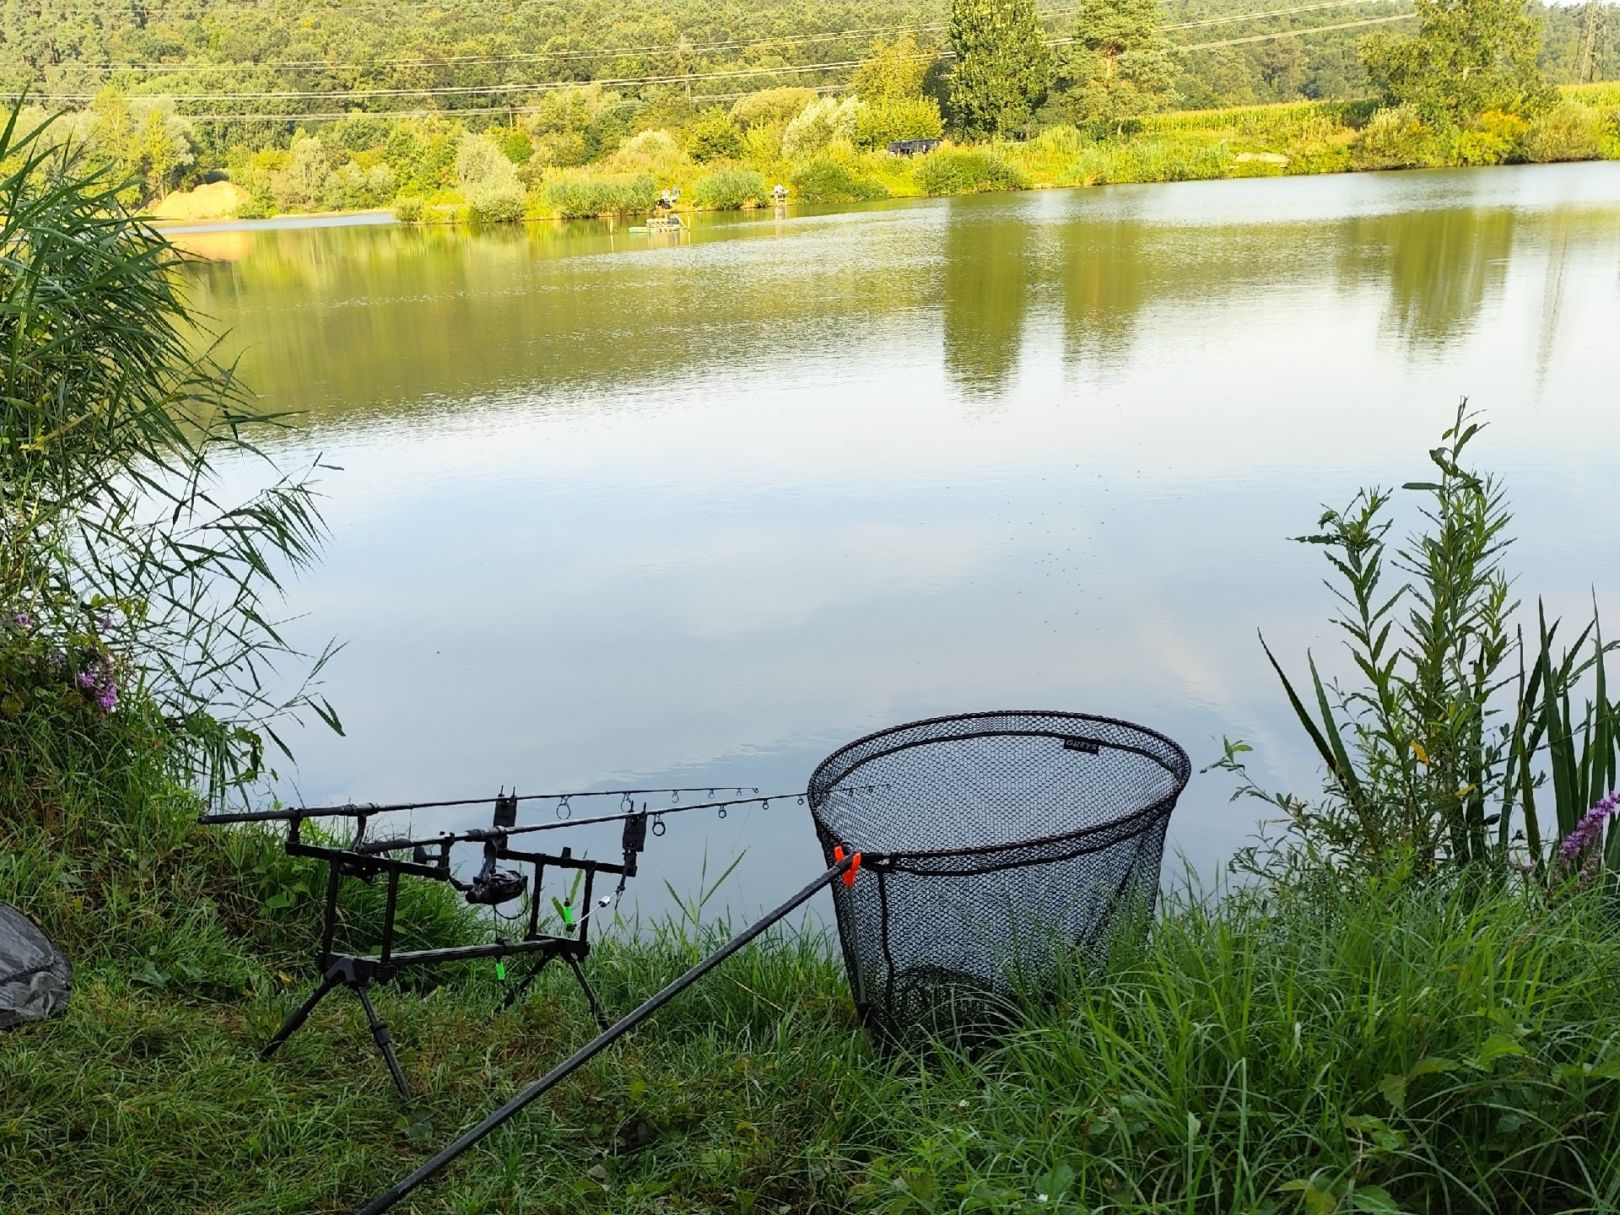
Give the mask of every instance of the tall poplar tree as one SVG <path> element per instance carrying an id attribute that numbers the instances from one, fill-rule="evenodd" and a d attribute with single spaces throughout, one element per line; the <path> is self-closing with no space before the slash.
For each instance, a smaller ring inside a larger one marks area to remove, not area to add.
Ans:
<path id="1" fill-rule="evenodd" d="M 948 36 L 956 58 L 950 81 L 950 112 L 954 124 L 964 135 L 1008 135 L 1026 123 L 1051 83 L 1052 57 L 1037 19 L 1034 0 L 953 0 Z"/>

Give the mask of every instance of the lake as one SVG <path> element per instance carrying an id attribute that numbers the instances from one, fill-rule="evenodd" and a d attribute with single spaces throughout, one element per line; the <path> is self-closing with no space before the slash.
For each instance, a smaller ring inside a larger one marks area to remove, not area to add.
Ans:
<path id="1" fill-rule="evenodd" d="M 1343 670 L 1318 551 L 1289 541 L 1362 485 L 1415 479 L 1464 394 L 1490 421 L 1477 457 L 1507 478 L 1517 513 L 1519 594 L 1577 614 L 1592 596 L 1620 611 L 1612 553 L 1620 425 L 1620 163 L 1100 188 L 890 203 L 830 214 L 700 217 L 685 237 L 635 234 L 602 222 L 479 231 L 371 225 L 193 233 L 195 302 L 221 326 L 266 405 L 307 415 L 274 451 L 289 468 L 321 456 L 331 539 L 324 562 L 288 587 L 293 636 L 313 648 L 334 637 L 347 643 L 324 677 L 348 736 L 295 729 L 296 769 L 283 764 L 277 786 L 290 801 L 389 800 L 661 784 L 801 791 L 814 764 L 845 740 L 922 715 L 1005 707 L 1069 708 L 1138 720 L 1181 741 L 1197 769 L 1218 757 L 1222 735 L 1249 741 L 1262 779 L 1307 793 L 1320 778 L 1257 642 L 1258 629 L 1293 670 L 1312 646 L 1328 670 Z M 687 894 L 746 852 L 715 901 L 752 909 L 820 869 L 805 810 L 791 800 L 760 808 L 686 814 L 651 845 L 638 886 L 646 909 L 665 908 L 662 878 Z M 1254 803 L 1229 803 L 1230 781 L 1196 774 L 1172 822 L 1171 845 L 1206 880 L 1253 829 Z M 582 832 L 567 841 L 612 854 L 616 833 Z"/>

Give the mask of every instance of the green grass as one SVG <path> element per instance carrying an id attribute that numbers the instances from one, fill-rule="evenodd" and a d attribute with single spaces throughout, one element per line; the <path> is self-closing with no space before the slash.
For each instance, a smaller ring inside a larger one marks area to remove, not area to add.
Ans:
<path id="1" fill-rule="evenodd" d="M 945 1050 L 886 1060 L 861 1036 L 836 955 L 821 936 L 774 935 L 739 956 L 472 1153 L 403 1209 L 426 1213 L 834 1211 L 1312 1211 L 1337 1194 L 1340 1211 L 1605 1211 L 1620 1203 L 1620 1074 L 1620 949 L 1605 896 L 1595 890 L 1554 898 L 1460 882 L 1428 888 L 1170 902 L 1144 954 L 1105 981 L 1075 981 L 1025 1028 L 972 1059 Z M 452 968 L 376 996 L 421 1099 L 407 1112 L 397 1101 L 354 1002 L 337 993 L 271 1063 L 256 1049 L 306 987 L 313 903 L 264 911 L 255 906 L 282 882 L 306 879 L 265 834 L 188 827 L 173 800 L 142 838 L 162 844 L 153 864 L 128 851 L 128 838 L 87 836 L 53 864 L 44 831 L 0 817 L 7 892 L 72 947 L 80 981 L 66 1017 L 0 1038 L 0 1208 L 9 1214 L 344 1211 L 379 1190 L 592 1033 L 586 1010 L 565 973 L 552 974 L 517 1011 L 496 1015 L 500 989 L 488 963 Z M 725 927 L 684 923 L 600 945 L 590 964 L 607 1008 L 623 1012 L 697 959 Z M 405 907 L 417 941 L 463 940 L 474 928 L 438 886 Z M 363 937 L 376 908 L 359 885 L 350 928 Z"/>

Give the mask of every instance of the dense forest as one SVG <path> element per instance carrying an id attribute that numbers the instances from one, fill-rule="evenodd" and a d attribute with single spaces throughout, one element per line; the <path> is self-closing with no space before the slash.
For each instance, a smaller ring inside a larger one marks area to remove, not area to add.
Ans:
<path id="1" fill-rule="evenodd" d="M 41 114 L 66 112 L 59 133 L 130 176 L 129 201 L 160 204 L 171 192 L 226 179 L 241 191 L 233 213 L 374 207 L 406 198 L 406 211 L 470 204 L 488 218 L 644 209 L 650 185 L 696 184 L 700 165 L 729 167 L 738 175 L 708 185 L 702 205 L 758 201 L 763 176 L 793 177 L 799 197 L 828 200 L 909 192 L 916 183 L 873 164 L 807 173 L 806 159 L 829 148 L 869 154 L 896 139 L 1025 140 L 1057 127 L 1122 140 L 1152 114 L 1284 102 L 1397 98 L 1389 78 L 1369 76 L 1366 46 L 1415 24 L 1404 0 L 1047 0 L 888 0 L 879 8 L 849 0 L 736 3 L 678 0 L 632 9 L 613 0 L 378 0 L 309 4 L 291 0 L 124 0 L 0 1 L 0 80 Z M 1535 28 L 1529 51 L 1544 80 L 1559 84 L 1620 78 L 1620 6 L 1590 3 L 1521 9 Z M 972 171 L 975 183 L 1016 184 L 1018 166 Z M 1415 163 L 1472 163 L 1468 155 L 1429 149 Z M 1134 180 L 1121 168 L 1098 180 Z M 590 181 L 574 169 L 603 165 Z"/>

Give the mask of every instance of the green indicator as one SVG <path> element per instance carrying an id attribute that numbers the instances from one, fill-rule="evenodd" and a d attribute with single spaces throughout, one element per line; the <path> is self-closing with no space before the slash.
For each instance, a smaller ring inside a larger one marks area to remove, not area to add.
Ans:
<path id="1" fill-rule="evenodd" d="M 495 968 L 497 979 L 504 982 L 506 978 L 506 968 L 504 960 L 497 960 Z"/>

